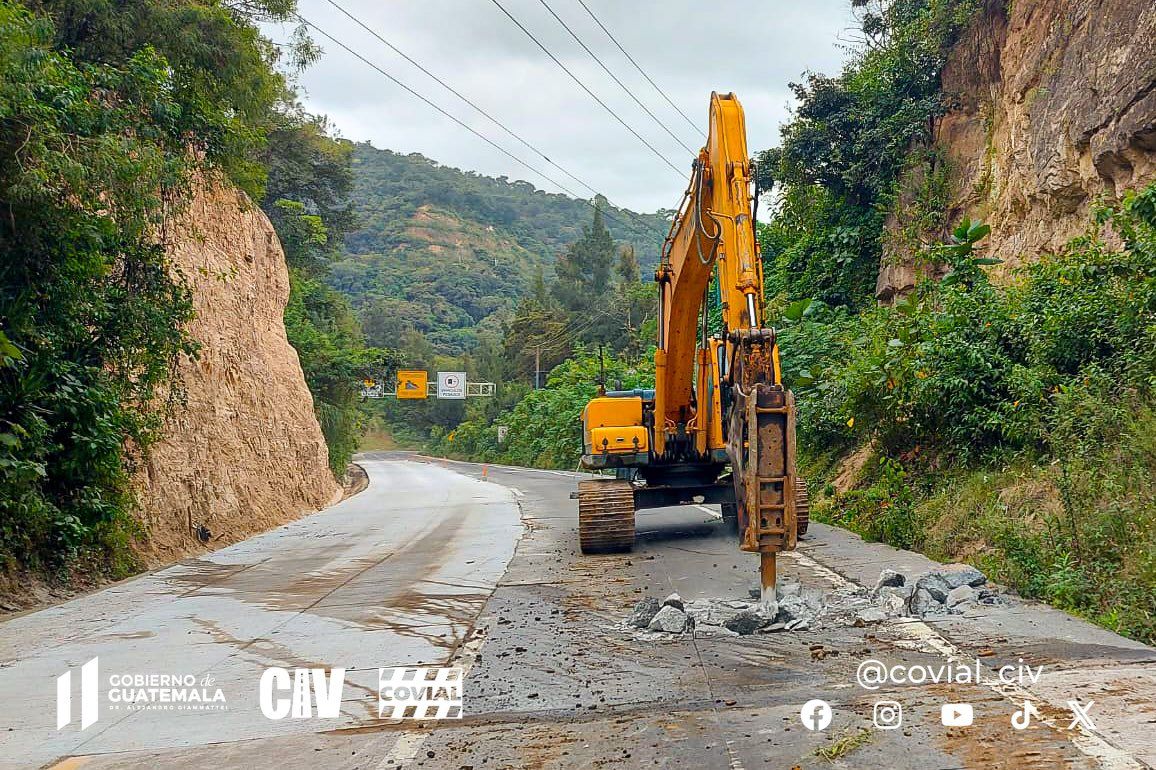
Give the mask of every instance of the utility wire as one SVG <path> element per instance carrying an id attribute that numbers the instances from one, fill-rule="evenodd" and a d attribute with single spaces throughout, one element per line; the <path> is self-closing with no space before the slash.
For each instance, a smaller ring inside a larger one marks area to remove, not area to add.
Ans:
<path id="1" fill-rule="evenodd" d="M 544 349 L 553 350 L 560 345 L 573 343 L 583 333 L 587 331 L 603 318 L 613 315 L 617 308 L 609 308 L 600 311 L 589 317 L 565 322 L 561 328 L 547 333 L 545 340 L 533 343 L 532 347 L 540 346 Z"/>
<path id="2" fill-rule="evenodd" d="M 486 118 L 503 131 L 595 196 L 600 195 L 599 191 L 554 161 L 537 147 L 509 128 L 487 111 L 461 93 L 444 80 L 407 54 L 334 0 L 325 0 L 331 5 L 387 47 Z M 636 228 L 640 226 L 647 229 L 652 229 L 650 225 L 628 210 L 619 208 L 621 211 L 629 213 L 636 221 Z"/>
<path id="3" fill-rule="evenodd" d="M 618 122 L 681 178 L 684 176 L 683 172 L 629 125 L 610 107 L 592 91 L 520 22 L 497 0 L 491 0 L 502 12 L 512 22 L 525 34 L 580 87 Z"/>
<path id="4" fill-rule="evenodd" d="M 522 160 L 426 97 L 401 81 L 298 13 L 297 18 L 303 23 L 368 66 L 461 127 L 473 134 L 524 168 L 562 190 L 572 198 L 582 202 L 593 209 L 598 209 L 597 204 L 581 197 L 553 178 Z M 607 219 L 628 231 L 638 232 L 637 227 L 632 228 L 603 210 L 602 214 Z"/>
<path id="5" fill-rule="evenodd" d="M 390 49 L 489 120 L 511 137 L 533 152 L 594 195 L 600 194 L 597 190 L 555 162 L 543 152 L 516 133 L 484 109 L 458 91 L 449 84 L 387 40 L 380 34 L 333 0 L 325 0 L 331 5 Z"/>
<path id="6" fill-rule="evenodd" d="M 636 96 L 630 88 L 625 85 L 554 10 L 546 0 L 538 0 L 541 4 L 570 35 L 619 87 L 661 128 L 691 156 L 697 156 L 697 152 L 687 145 Z"/>
<path id="7" fill-rule="evenodd" d="M 677 111 L 696 132 L 705 137 L 706 133 L 685 114 L 642 68 L 587 5 L 584 0 L 576 0 L 621 52 L 650 84 L 666 101 L 673 109 Z"/>

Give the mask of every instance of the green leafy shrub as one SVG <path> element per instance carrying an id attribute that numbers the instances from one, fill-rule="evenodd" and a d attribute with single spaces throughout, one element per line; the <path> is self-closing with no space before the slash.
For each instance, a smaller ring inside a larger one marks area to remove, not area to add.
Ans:
<path id="1" fill-rule="evenodd" d="M 432 452 L 480 461 L 540 467 L 574 469 L 582 453 L 581 412 L 587 402 L 597 394 L 601 366 L 598 353 L 580 347 L 572 357 L 551 371 L 546 387 L 528 393 L 511 409 L 499 415 L 491 422 L 465 421 L 454 430 L 435 434 L 430 448 Z M 606 380 L 610 389 L 653 388 L 654 377 L 652 349 L 638 361 L 608 356 L 604 358 Z M 499 444 L 496 433 L 499 425 L 507 426 L 509 431 L 505 441 Z"/>
<path id="2" fill-rule="evenodd" d="M 792 120 L 784 126 L 782 146 L 759 153 L 757 167 L 761 189 L 780 191 L 775 218 L 759 232 L 770 293 L 862 308 L 872 299 L 882 250 L 884 213 L 897 208 L 901 174 L 919 159 L 930 160 L 934 154 L 928 151 L 936 120 L 946 112 L 952 101 L 940 89 L 940 74 L 950 48 L 982 5 L 978 0 L 907 0 L 877 4 L 856 1 L 865 44 L 854 51 L 838 77 L 809 73 L 803 82 L 791 85 L 799 105 Z M 944 197 L 942 170 L 929 161 L 923 201 L 927 204 Z M 939 228 L 944 214 L 930 204 L 918 219 L 921 227 Z"/>
<path id="3" fill-rule="evenodd" d="M 806 368 L 789 372 L 800 403 L 800 448 L 805 457 L 826 453 L 832 445 L 873 444 L 880 467 L 856 488 L 819 504 L 820 515 L 872 538 L 923 550 L 940 559 L 967 558 L 1022 592 L 1084 615 L 1115 630 L 1146 640 L 1156 639 L 1156 502 L 1152 481 L 1156 472 L 1156 215 L 1156 185 L 1097 214 L 1121 235 L 1125 248 L 1111 248 L 1092 237 L 1077 238 L 1063 252 L 1013 271 L 1006 287 L 989 284 L 975 248 L 986 228 L 965 221 L 940 252 L 954 270 L 942 284 L 926 283 L 894 307 L 871 308 L 855 316 L 823 309 L 793 315 L 788 305 L 781 338 L 785 362 L 797 353 Z"/>

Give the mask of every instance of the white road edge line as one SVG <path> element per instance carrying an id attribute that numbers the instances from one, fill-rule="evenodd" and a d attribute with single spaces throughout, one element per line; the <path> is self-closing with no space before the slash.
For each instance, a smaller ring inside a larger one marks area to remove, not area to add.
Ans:
<path id="1" fill-rule="evenodd" d="M 706 513 L 711 516 L 713 520 L 721 520 L 722 516 L 720 512 L 715 511 L 704 505 L 700 504 L 696 504 L 694 507 Z"/>
<path id="2" fill-rule="evenodd" d="M 1076 730 L 1064 730 L 1055 720 L 1041 715 L 1037 719 L 1067 737 L 1074 747 L 1085 755 L 1095 760 L 1104 770 L 1146 770 L 1147 766 L 1123 750 L 1111 744 L 1097 734 L 1088 731 L 1081 726 Z M 916 649 L 923 652 L 935 652 L 950 660 L 961 662 L 966 658 L 961 650 L 923 621 L 916 621 L 887 626 L 916 645 Z M 831 581 L 838 587 L 849 588 L 856 584 L 804 554 L 794 551 L 781 554 L 795 559 L 802 565 Z M 994 692 L 1020 706 L 1024 700 L 1050 702 L 1045 698 L 1035 694 L 1030 689 L 1015 685 L 1004 685 L 986 681 L 982 683 Z"/>

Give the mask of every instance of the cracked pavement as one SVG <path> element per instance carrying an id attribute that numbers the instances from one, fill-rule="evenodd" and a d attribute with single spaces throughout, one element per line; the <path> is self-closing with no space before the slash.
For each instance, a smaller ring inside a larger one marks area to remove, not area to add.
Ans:
<path id="1" fill-rule="evenodd" d="M 757 557 L 739 552 L 709 508 L 698 506 L 640 512 L 634 553 L 585 557 L 578 554 L 575 504 L 568 496 L 580 474 L 450 462 L 398 453 L 370 453 L 359 458 L 371 477 L 368 490 L 324 511 L 220 551 L 0 624 L 0 740 L 2 767 L 487 768 L 588 768 L 630 766 L 732 768 L 1151 768 L 1156 760 L 1156 651 L 1039 604 L 1019 600 L 932 620 L 900 619 L 861 628 L 842 626 L 740 637 L 637 639 L 617 626 L 640 598 L 677 592 L 684 598 L 745 598 L 757 579 Z M 56 730 L 55 678 L 99 655 L 101 672 L 189 673 L 211 678 L 227 697 L 228 711 L 101 711 L 98 722 L 82 731 L 76 721 Z M 871 587 L 884 566 L 914 575 L 936 565 L 924 558 L 816 524 L 797 552 L 780 557 L 780 578 L 827 591 L 857 583 Z M 397 722 L 377 717 L 378 667 L 452 664 L 466 669 L 463 719 Z M 347 669 L 339 717 L 269 720 L 259 710 L 258 680 L 267 667 Z M 955 659 L 993 672 L 1003 665 L 1045 666 L 1039 681 L 1005 686 L 922 682 L 867 690 L 856 683 L 857 668 L 867 660 L 933 669 Z M 803 728 L 799 707 L 813 698 L 830 703 L 833 721 L 821 732 Z M 944 703 L 972 703 L 976 722 L 968 727 L 944 727 L 939 716 Z M 1068 729 L 1070 700 L 1091 701 L 1096 730 Z M 884 731 L 873 724 L 876 701 L 899 702 L 903 725 Z M 1012 730 L 1010 719 L 1028 698 L 1040 714 L 1025 731 Z"/>

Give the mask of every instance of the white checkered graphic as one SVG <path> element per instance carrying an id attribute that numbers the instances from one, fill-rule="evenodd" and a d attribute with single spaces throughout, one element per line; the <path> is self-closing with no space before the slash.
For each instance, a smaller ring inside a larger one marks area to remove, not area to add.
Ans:
<path id="1" fill-rule="evenodd" d="M 385 717 L 388 711 L 391 719 L 460 719 L 462 715 L 463 670 L 459 668 L 385 668 L 379 669 L 379 718 Z"/>

